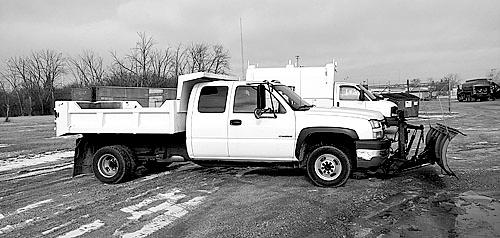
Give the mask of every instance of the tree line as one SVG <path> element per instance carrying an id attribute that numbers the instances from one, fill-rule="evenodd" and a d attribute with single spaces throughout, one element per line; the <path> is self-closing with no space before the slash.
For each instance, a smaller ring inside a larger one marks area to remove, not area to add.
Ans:
<path id="1" fill-rule="evenodd" d="M 164 49 L 158 48 L 155 40 L 144 33 L 137 33 L 139 38 L 133 47 L 122 58 L 114 51 L 110 51 L 111 61 L 110 65 L 104 65 L 103 58 L 91 50 L 85 50 L 78 55 L 65 57 L 53 50 L 47 50 L 34 51 L 30 54 L 25 56 L 12 57 L 5 62 L 5 68 L 0 71 L 0 104 L 3 110 L 0 110 L 0 117 L 19 116 L 48 115 L 53 113 L 54 103 L 62 93 L 66 93 L 73 87 L 110 86 L 143 87 L 159 87 L 163 88 L 176 87 L 178 75 L 199 72 L 206 72 L 220 74 L 229 74 L 230 68 L 229 61 L 230 57 L 229 51 L 219 44 L 212 45 L 204 43 L 191 43 L 187 45 L 182 44 Z"/>

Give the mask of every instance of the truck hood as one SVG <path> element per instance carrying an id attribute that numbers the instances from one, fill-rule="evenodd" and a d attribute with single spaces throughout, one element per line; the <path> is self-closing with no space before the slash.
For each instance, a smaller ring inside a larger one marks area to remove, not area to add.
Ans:
<path id="1" fill-rule="evenodd" d="M 367 110 L 368 109 L 346 108 L 318 108 L 314 107 L 307 111 L 306 110 L 306 115 L 321 115 L 330 116 L 351 117 L 369 120 L 373 119 L 380 120 L 384 120 L 384 118 L 383 114 L 377 111 Z"/>

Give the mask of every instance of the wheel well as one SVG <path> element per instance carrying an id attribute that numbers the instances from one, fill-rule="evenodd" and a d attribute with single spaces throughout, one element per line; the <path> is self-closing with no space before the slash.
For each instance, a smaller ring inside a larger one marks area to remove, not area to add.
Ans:
<path id="1" fill-rule="evenodd" d="M 336 147 L 341 150 L 347 155 L 351 162 L 353 168 L 356 168 L 356 164 L 355 139 L 350 136 L 346 134 L 341 133 L 321 132 L 317 132 L 308 135 L 300 145 L 300 151 L 298 155 L 299 157 L 299 161 L 301 161 L 301 165 L 304 165 L 306 156 L 315 149 L 321 146 L 327 145 Z"/>

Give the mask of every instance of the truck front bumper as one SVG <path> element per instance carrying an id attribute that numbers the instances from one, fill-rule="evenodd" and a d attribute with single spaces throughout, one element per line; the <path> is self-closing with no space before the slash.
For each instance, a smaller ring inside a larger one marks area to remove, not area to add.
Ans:
<path id="1" fill-rule="evenodd" d="M 390 141 L 386 139 L 382 140 L 364 140 L 356 142 L 357 167 L 365 169 L 376 167 L 378 167 L 383 161 L 389 157 L 389 153 L 391 145 Z"/>

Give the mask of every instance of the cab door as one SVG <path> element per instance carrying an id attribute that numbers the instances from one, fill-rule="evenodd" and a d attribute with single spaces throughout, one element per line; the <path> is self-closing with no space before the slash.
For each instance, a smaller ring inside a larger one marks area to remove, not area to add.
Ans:
<path id="1" fill-rule="evenodd" d="M 257 107 L 257 85 L 240 85 L 234 91 L 229 116 L 228 141 L 229 155 L 232 160 L 261 161 L 294 161 L 294 151 L 296 138 L 295 131 L 295 116 L 294 111 L 283 102 L 278 99 L 279 95 L 272 95 L 268 88 L 266 92 L 266 107 L 271 109 L 259 119 L 255 118 L 254 111 Z"/>
<path id="2" fill-rule="evenodd" d="M 190 156 L 194 159 L 223 159 L 228 157 L 228 146 L 227 142 L 228 124 L 228 96 L 231 89 L 227 84 L 212 83 L 204 86 L 198 89 L 197 96 L 192 107 L 191 119 L 186 122 L 192 124 L 186 126 L 192 130 L 187 131 L 190 135 L 190 145 L 188 145 L 188 151 L 191 151 Z"/>

